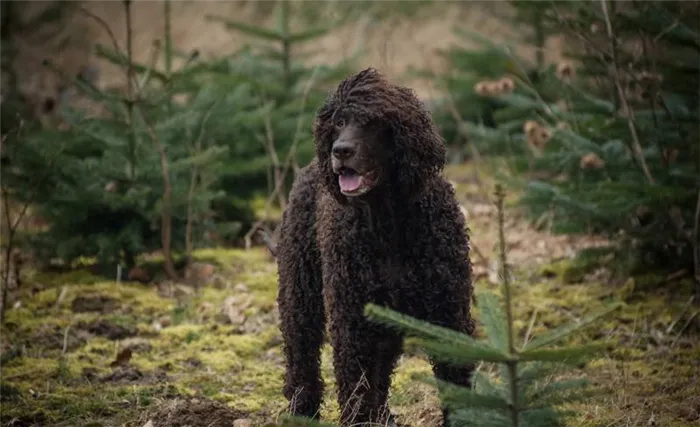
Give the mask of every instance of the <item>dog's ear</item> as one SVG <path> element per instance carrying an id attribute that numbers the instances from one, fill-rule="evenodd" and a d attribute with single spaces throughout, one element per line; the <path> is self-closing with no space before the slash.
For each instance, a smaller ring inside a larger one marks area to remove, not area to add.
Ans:
<path id="1" fill-rule="evenodd" d="M 337 92 L 330 92 L 318 113 L 314 125 L 314 139 L 316 155 L 319 163 L 319 171 L 322 176 L 323 184 L 327 190 L 339 203 L 344 204 L 347 200 L 340 191 L 337 176 L 332 172 L 331 157 L 331 152 L 336 130 L 333 124 L 333 117 L 339 104 Z"/>
<path id="2" fill-rule="evenodd" d="M 440 135 L 427 109 L 413 91 L 407 88 L 397 87 L 398 97 L 395 104 L 396 108 L 389 113 L 389 120 L 393 141 L 392 171 L 399 191 L 406 197 L 412 198 L 423 190 L 426 181 L 440 174 L 445 166 L 446 152 L 444 141 Z"/>

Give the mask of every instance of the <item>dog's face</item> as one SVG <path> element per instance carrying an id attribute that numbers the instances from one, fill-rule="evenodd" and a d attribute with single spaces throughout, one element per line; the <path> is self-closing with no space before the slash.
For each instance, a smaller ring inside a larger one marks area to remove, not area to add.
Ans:
<path id="1" fill-rule="evenodd" d="M 315 146 L 324 186 L 339 203 L 344 204 L 350 199 L 383 199 L 387 196 L 397 200 L 409 200 L 420 194 L 425 187 L 425 183 L 435 178 L 443 168 L 445 160 L 445 147 L 427 111 L 422 103 L 410 89 L 391 84 L 375 70 L 370 68 L 348 77 L 327 98 L 317 115 L 314 127 Z"/>
<path id="2" fill-rule="evenodd" d="M 333 172 L 337 177 L 337 183 L 340 193 L 347 197 L 361 197 L 381 185 L 387 167 L 386 163 L 390 147 L 386 146 L 390 141 L 388 127 L 374 120 L 364 124 L 346 112 L 340 111 L 333 118 L 333 125 L 336 133 L 331 146 L 331 167 Z"/>

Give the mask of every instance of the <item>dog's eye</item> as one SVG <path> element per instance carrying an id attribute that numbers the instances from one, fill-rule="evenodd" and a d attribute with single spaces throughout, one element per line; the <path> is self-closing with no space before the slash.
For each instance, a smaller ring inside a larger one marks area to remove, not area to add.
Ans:
<path id="1" fill-rule="evenodd" d="M 335 124 L 338 129 L 343 128 L 345 125 L 345 120 L 341 118 L 339 119 L 337 119 Z"/>

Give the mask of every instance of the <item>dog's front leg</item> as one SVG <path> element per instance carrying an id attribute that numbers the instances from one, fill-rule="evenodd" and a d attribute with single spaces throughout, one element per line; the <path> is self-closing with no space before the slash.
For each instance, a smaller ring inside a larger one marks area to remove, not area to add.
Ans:
<path id="1" fill-rule="evenodd" d="M 360 305 L 351 309 L 346 305 L 339 310 L 333 310 L 331 315 L 333 318 L 330 332 L 333 349 L 333 363 L 338 393 L 338 401 L 341 413 L 339 422 L 342 426 L 357 425 L 362 425 L 366 423 L 381 423 L 387 416 L 385 402 L 389 384 L 388 379 L 392 372 L 378 372 L 382 367 L 381 356 L 377 354 L 377 344 L 381 339 L 376 327 L 365 320 Z"/>
<path id="2" fill-rule="evenodd" d="M 290 199 L 290 205 L 284 215 L 278 252 L 279 287 L 278 304 L 281 321 L 281 330 L 286 366 L 283 394 L 289 401 L 289 411 L 294 415 L 318 418 L 324 387 L 320 367 L 320 358 L 325 329 L 325 315 L 319 254 L 315 240 L 313 207 L 313 196 L 303 193 Z"/>

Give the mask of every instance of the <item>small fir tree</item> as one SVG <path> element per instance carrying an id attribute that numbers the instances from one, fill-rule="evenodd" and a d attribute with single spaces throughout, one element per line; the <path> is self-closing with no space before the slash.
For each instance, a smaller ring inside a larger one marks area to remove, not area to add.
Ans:
<path id="1" fill-rule="evenodd" d="M 519 173 L 529 172 L 522 203 L 538 223 L 550 223 L 553 231 L 600 233 L 614 240 L 621 259 L 630 260 L 628 272 L 650 267 L 700 272 L 698 213 L 700 186 L 699 108 L 700 92 L 700 33 L 697 26 L 700 10 L 698 3 L 677 1 L 627 2 L 588 1 L 584 2 L 539 2 L 536 7 L 526 2 L 513 3 L 522 16 L 533 16 L 532 26 L 541 28 L 545 38 L 557 35 L 565 41 L 566 59 L 556 64 L 529 62 L 517 56 L 515 49 L 507 45 L 497 45 L 478 35 L 470 35 L 484 47 L 477 54 L 454 49 L 451 63 L 464 77 L 462 86 L 456 83 L 451 88 L 452 93 L 467 92 L 494 103 L 497 107 L 490 127 L 468 119 L 469 110 L 461 114 L 466 120 L 442 126 L 455 126 L 462 135 L 487 153 L 506 157 L 512 170 Z M 498 87 L 492 83 L 496 78 L 513 81 L 506 90 L 485 90 Z M 443 107 L 437 119 L 447 117 L 449 110 Z"/>
<path id="2" fill-rule="evenodd" d="M 178 276 L 173 265 L 171 251 L 188 253 L 203 240 L 204 231 L 211 226 L 211 205 L 223 195 L 215 186 L 226 167 L 222 159 L 229 149 L 222 138 L 237 132 L 249 118 L 261 113 L 247 85 L 228 86 L 225 91 L 218 82 L 200 81 L 190 60 L 179 71 L 172 68 L 173 51 L 169 25 L 169 2 L 165 2 L 166 23 L 163 46 L 158 45 L 156 50 L 164 55 L 165 69 L 158 69 L 155 63 L 159 55 L 154 55 L 153 63 L 137 64 L 132 61 L 131 2 L 125 0 L 127 35 L 125 52 L 101 46 L 96 47 L 99 55 L 123 67 L 128 82 L 125 94 L 96 88 L 92 82 L 79 78 L 63 77 L 101 108 L 102 115 L 66 106 L 62 111 L 64 122 L 61 126 L 23 135 L 12 161 L 14 167 L 2 177 L 13 188 L 28 188 L 36 171 L 56 170 L 35 187 L 31 197 L 36 213 L 50 224 L 49 229 L 31 237 L 41 259 L 59 258 L 69 264 L 82 256 L 97 257 L 100 264 L 112 274 L 116 265 L 133 266 L 139 253 L 162 249 L 166 259 L 166 273 L 173 278 Z M 186 101 L 175 103 L 176 95 Z"/>
<path id="3" fill-rule="evenodd" d="M 210 70 L 209 77 L 217 81 L 244 82 L 249 85 L 263 113 L 246 121 L 247 132 L 254 143 L 235 148 L 227 161 L 227 170 L 221 181 L 224 186 L 234 185 L 238 182 L 247 182 L 253 193 L 263 190 L 268 196 L 266 211 L 275 205 L 281 210 L 285 209 L 287 193 L 296 169 L 311 160 L 314 154 L 313 147 L 312 124 L 317 106 L 322 104 L 328 89 L 351 71 L 356 56 L 352 56 L 334 65 L 310 65 L 305 62 L 309 54 L 302 51 L 303 47 L 324 36 L 334 28 L 335 21 L 313 26 L 303 25 L 303 20 L 293 19 L 303 13 L 304 3 L 274 2 L 273 12 L 275 23 L 273 28 L 266 28 L 216 16 L 207 16 L 208 20 L 225 25 L 227 29 L 240 32 L 251 37 L 253 41 L 232 57 L 219 60 L 219 66 Z M 302 20 L 302 30 L 293 30 L 292 24 Z M 248 244 L 251 233 L 246 235 Z"/>

